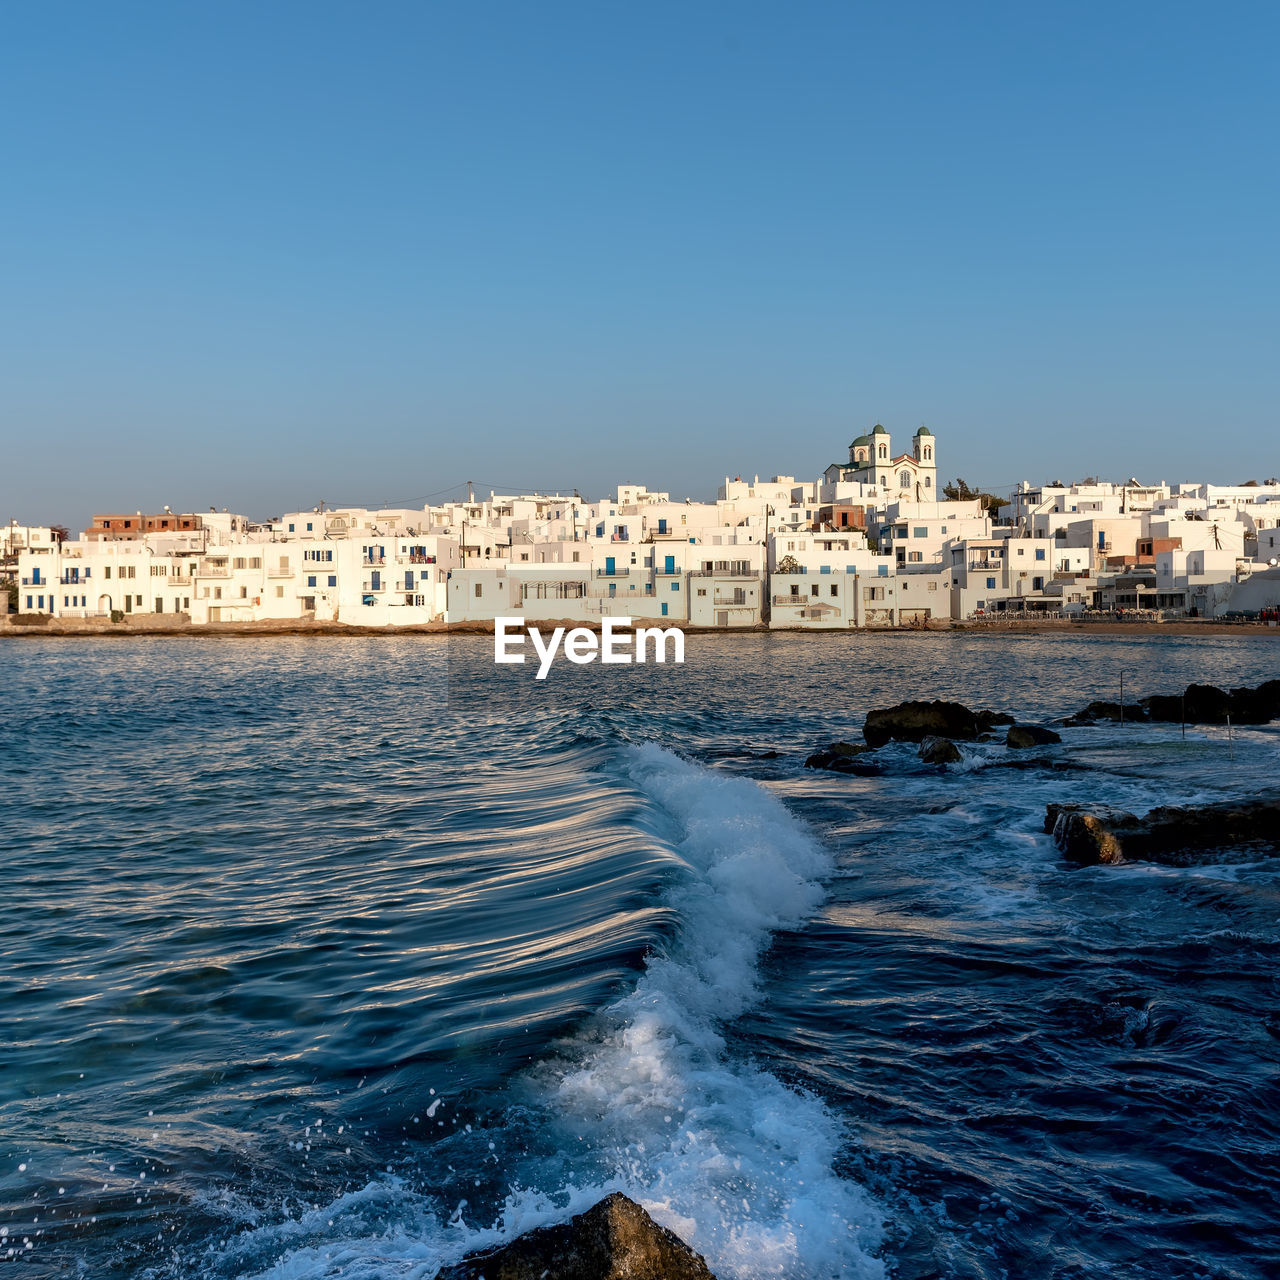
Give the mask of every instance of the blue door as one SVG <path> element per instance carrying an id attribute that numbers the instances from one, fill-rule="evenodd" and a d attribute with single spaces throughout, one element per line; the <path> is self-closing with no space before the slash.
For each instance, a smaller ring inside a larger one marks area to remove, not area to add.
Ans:
<path id="1" fill-rule="evenodd" d="M 664 535 L 667 531 L 667 523 L 666 519 L 660 519 L 658 523 L 658 532 Z"/>
<path id="2" fill-rule="evenodd" d="M 663 617 L 668 616 L 668 604 L 664 602 L 661 605 L 661 613 Z"/>
<path id="3" fill-rule="evenodd" d="M 615 574 L 615 557 L 608 557 L 606 560 L 606 574 L 611 575 Z"/>
<path id="4" fill-rule="evenodd" d="M 673 555 L 665 556 L 664 563 L 664 572 L 668 574 L 675 574 L 675 559 Z"/>

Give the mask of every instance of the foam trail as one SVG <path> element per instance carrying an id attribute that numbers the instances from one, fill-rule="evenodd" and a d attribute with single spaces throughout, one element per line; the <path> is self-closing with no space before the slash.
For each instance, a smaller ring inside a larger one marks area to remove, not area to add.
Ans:
<path id="1" fill-rule="evenodd" d="M 394 1182 L 378 1182 L 298 1222 L 256 1229 L 229 1246 L 217 1269 L 284 1280 L 324 1277 L 432 1277 L 437 1266 L 588 1207 L 609 1191 L 624 1190 L 704 1255 L 720 1280 L 883 1280 L 884 1265 L 875 1255 L 884 1238 L 881 1212 L 861 1188 L 833 1171 L 843 1137 L 838 1123 L 819 1100 L 728 1054 L 720 1029 L 758 998 L 758 964 L 774 930 L 801 924 L 823 900 L 818 879 L 832 870 L 828 856 L 805 827 L 760 785 L 695 766 L 654 745 L 626 749 L 624 767 L 632 782 L 671 818 L 686 873 L 667 896 L 681 924 L 665 954 L 651 956 L 634 989 L 605 1008 L 581 1037 L 515 1087 L 521 1117 L 535 1116 L 554 1157 L 507 1164 L 514 1184 L 496 1223 L 484 1231 L 467 1226 L 460 1211 L 451 1222 Z M 279 1259 L 263 1270 L 263 1254 Z"/>
<path id="2" fill-rule="evenodd" d="M 677 846 L 691 873 L 669 896 L 682 921 L 679 937 L 665 956 L 651 958 L 634 990 L 603 1012 L 603 1036 L 580 1061 L 544 1083 L 546 1104 L 570 1141 L 580 1136 L 615 1177 L 594 1190 L 619 1185 L 702 1253 L 721 1278 L 883 1276 L 883 1265 L 870 1254 L 883 1238 L 880 1214 L 859 1186 L 838 1178 L 832 1168 L 840 1143 L 839 1125 L 818 1100 L 790 1089 L 769 1074 L 727 1058 L 719 1028 L 757 999 L 758 962 L 775 929 L 801 924 L 823 899 L 817 878 L 831 871 L 830 859 L 806 829 L 767 790 L 748 780 L 717 775 L 651 745 L 630 751 L 626 768 L 633 781 L 674 819 L 680 830 Z"/>

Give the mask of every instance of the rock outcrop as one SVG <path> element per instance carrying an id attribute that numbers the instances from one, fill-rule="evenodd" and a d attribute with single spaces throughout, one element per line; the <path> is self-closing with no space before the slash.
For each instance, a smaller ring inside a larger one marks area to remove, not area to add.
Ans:
<path id="1" fill-rule="evenodd" d="M 1061 742 L 1061 736 L 1054 731 L 1037 725 L 1014 725 L 1009 727 L 1005 744 L 1012 749 L 1028 749 L 1041 746 L 1056 744 Z"/>
<path id="2" fill-rule="evenodd" d="M 894 740 L 921 743 L 927 736 L 972 742 L 996 725 L 1013 723 L 1013 718 L 1004 714 L 985 710 L 976 712 L 957 702 L 935 700 L 930 702 L 920 701 L 907 701 L 890 708 L 868 711 L 863 731 L 867 743 L 874 749 Z"/>
<path id="3" fill-rule="evenodd" d="M 841 741 L 830 743 L 824 748 L 808 757 L 805 762 L 805 767 L 866 776 L 875 776 L 884 772 L 880 766 L 869 761 L 857 759 L 873 750 L 869 745 L 853 744 Z"/>
<path id="4" fill-rule="evenodd" d="M 1244 801 L 1231 801 L 1194 808 L 1160 807 L 1142 816 L 1111 807 L 1053 803 L 1047 806 L 1045 829 L 1067 858 L 1082 865 L 1131 861 L 1149 861 L 1178 866 L 1280 854 L 1280 794 Z"/>
<path id="5" fill-rule="evenodd" d="M 960 762 L 963 757 L 956 744 L 946 738 L 930 736 L 922 740 L 918 754 L 921 760 L 929 764 L 942 765 Z"/>
<path id="6" fill-rule="evenodd" d="M 1255 688 L 1243 687 L 1227 690 L 1211 685 L 1196 683 L 1188 686 L 1183 694 L 1151 696 L 1124 706 L 1123 718 L 1128 721 L 1222 725 L 1228 722 L 1241 725 L 1267 723 L 1280 717 L 1280 680 L 1271 680 Z M 1095 701 L 1062 722 L 1073 727 L 1121 720 L 1121 706 L 1117 702 Z"/>
<path id="7" fill-rule="evenodd" d="M 614 1193 L 567 1223 L 531 1231 L 500 1248 L 472 1255 L 457 1265 L 439 1272 L 436 1280 L 716 1280 L 703 1259 L 673 1233 L 655 1223 L 642 1207 L 620 1193 Z"/>

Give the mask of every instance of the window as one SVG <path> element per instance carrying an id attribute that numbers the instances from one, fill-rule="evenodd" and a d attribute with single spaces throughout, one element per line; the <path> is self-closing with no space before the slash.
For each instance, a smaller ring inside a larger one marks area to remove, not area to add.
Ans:
<path id="1" fill-rule="evenodd" d="M 697 596 L 702 597 L 706 596 L 706 588 L 697 588 Z"/>
<path id="2" fill-rule="evenodd" d="M 928 531 L 927 527 L 915 527 L 913 530 L 913 536 L 916 538 L 924 538 L 928 537 Z"/>
<path id="3" fill-rule="evenodd" d="M 307 577 L 307 586 L 314 589 L 317 585 L 317 578 L 314 574 Z"/>
<path id="4" fill-rule="evenodd" d="M 671 587 L 672 591 L 678 592 L 680 588 L 679 582 L 672 582 Z"/>
<path id="5" fill-rule="evenodd" d="M 288 523 L 288 532 L 292 533 L 295 532 L 295 523 Z"/>
<path id="6" fill-rule="evenodd" d="M 900 488 L 908 488 L 911 483 L 911 475 L 909 471 L 904 470 L 899 473 L 898 479 Z"/>
<path id="7" fill-rule="evenodd" d="M 986 579 L 986 585 L 987 589 L 992 590 L 996 588 L 996 580 L 993 576 Z"/>
<path id="8" fill-rule="evenodd" d="M 888 565 L 882 564 L 877 566 L 877 576 L 884 577 L 888 577 Z"/>
<path id="9" fill-rule="evenodd" d="M 240 590 L 240 599 L 247 599 L 247 586 L 241 586 L 239 590 Z"/>
<path id="10" fill-rule="evenodd" d="M 214 588 L 214 599 L 222 599 L 222 588 L 219 586 Z"/>
<path id="11" fill-rule="evenodd" d="M 337 579 L 336 575 L 328 575 L 328 586 L 332 588 L 337 587 Z"/>
<path id="12" fill-rule="evenodd" d="M 1044 548 L 1037 548 L 1035 551 L 1035 559 L 1038 561 L 1044 561 L 1046 557 L 1046 552 Z"/>
<path id="13" fill-rule="evenodd" d="M 474 594 L 476 598 L 480 598 L 482 595 L 482 584 L 477 582 L 474 587 Z"/>
<path id="14" fill-rule="evenodd" d="M 833 597 L 838 597 L 839 591 L 837 584 L 832 584 L 830 588 L 830 595 Z"/>
<path id="15" fill-rule="evenodd" d="M 1033 589 L 1038 591 L 1043 590 L 1043 577 L 1035 577 L 1033 580 Z"/>
<path id="16" fill-rule="evenodd" d="M 249 567 L 252 569 L 261 569 L 262 565 L 261 557 L 251 557 Z"/>
<path id="17" fill-rule="evenodd" d="M 234 569 L 239 570 L 244 570 L 247 566 L 247 561 L 245 557 L 234 557 Z"/>
<path id="18" fill-rule="evenodd" d="M 310 521 L 306 525 L 306 530 L 310 533 L 313 529 L 313 525 Z"/>
<path id="19" fill-rule="evenodd" d="M 277 598 L 283 598 L 284 594 L 284 587 L 281 585 L 277 585 L 275 589 L 275 594 Z"/>
<path id="20" fill-rule="evenodd" d="M 922 562 L 923 558 L 923 553 L 918 551 L 911 551 L 908 555 L 908 560 L 911 562 Z"/>

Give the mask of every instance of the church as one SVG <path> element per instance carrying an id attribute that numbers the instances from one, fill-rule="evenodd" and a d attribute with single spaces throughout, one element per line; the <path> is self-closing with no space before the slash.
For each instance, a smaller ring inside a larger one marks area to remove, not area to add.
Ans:
<path id="1" fill-rule="evenodd" d="M 848 464 L 832 463 L 822 474 L 827 483 L 854 482 L 876 486 L 886 491 L 891 500 L 937 501 L 936 467 L 933 433 L 923 425 L 913 434 L 911 452 L 894 456 L 890 434 L 883 425 L 877 424 L 869 434 L 857 436 L 849 446 Z"/>

